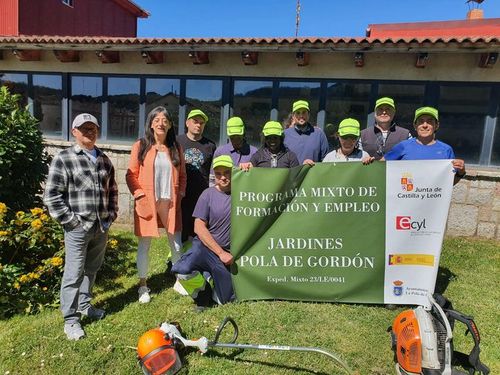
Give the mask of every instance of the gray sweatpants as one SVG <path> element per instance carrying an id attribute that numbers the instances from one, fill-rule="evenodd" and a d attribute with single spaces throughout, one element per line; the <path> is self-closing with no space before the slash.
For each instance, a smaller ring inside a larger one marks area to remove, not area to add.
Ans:
<path id="1" fill-rule="evenodd" d="M 65 252 L 65 263 L 60 295 L 62 315 L 66 323 L 75 323 L 79 321 L 81 315 L 76 311 L 84 311 L 89 307 L 92 296 L 92 289 L 97 272 L 103 263 L 108 235 L 108 231 L 102 232 L 97 221 L 90 230 L 86 231 L 81 225 L 76 228 L 69 231 L 64 230 Z"/>

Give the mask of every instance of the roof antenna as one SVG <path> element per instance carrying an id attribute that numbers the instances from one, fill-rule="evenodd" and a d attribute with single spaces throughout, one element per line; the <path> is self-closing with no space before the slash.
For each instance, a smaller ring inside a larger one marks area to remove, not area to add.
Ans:
<path id="1" fill-rule="evenodd" d="M 297 0 L 296 11 L 296 24 L 295 37 L 299 36 L 298 35 L 300 22 L 300 0 Z"/>

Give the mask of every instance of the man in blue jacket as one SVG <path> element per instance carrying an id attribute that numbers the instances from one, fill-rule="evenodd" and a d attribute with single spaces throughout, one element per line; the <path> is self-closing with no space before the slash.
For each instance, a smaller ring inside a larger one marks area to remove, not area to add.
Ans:
<path id="1" fill-rule="evenodd" d="M 290 150 L 295 153 L 300 164 L 314 164 L 314 162 L 321 162 L 328 152 L 329 146 L 325 133 L 318 126 L 313 126 L 309 121 L 310 114 L 308 101 L 300 100 L 293 103 L 291 125 L 284 132 L 285 137 L 284 142 L 285 146 Z"/>

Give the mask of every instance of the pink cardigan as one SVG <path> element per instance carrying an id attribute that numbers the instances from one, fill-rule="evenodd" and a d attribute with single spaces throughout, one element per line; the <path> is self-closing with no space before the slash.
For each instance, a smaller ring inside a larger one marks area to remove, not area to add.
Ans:
<path id="1" fill-rule="evenodd" d="M 140 145 L 140 141 L 136 141 L 132 147 L 128 169 L 126 175 L 126 181 L 131 194 L 135 197 L 134 206 L 134 232 L 136 236 L 145 237 L 159 237 L 159 233 L 158 228 L 162 228 L 163 226 L 156 213 L 156 201 L 154 187 L 154 164 L 157 152 L 157 148 L 153 145 L 146 155 L 142 166 L 138 159 Z M 181 230 L 182 225 L 181 214 L 181 200 L 185 193 L 186 185 L 186 173 L 182 147 L 179 146 L 179 150 L 180 164 L 176 167 L 172 166 L 172 198 L 172 204 L 168 214 L 168 226 L 167 231 L 172 234 Z M 170 153 L 167 151 L 167 155 L 170 161 Z M 144 195 L 146 196 L 136 200 Z"/>

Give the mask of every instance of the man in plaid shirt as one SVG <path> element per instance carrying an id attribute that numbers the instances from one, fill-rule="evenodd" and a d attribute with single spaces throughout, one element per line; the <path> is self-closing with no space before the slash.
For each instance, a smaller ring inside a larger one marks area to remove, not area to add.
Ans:
<path id="1" fill-rule="evenodd" d="M 55 156 L 51 164 L 44 194 L 44 202 L 53 218 L 63 225 L 64 230 L 65 252 L 65 264 L 61 287 L 61 310 L 65 321 L 64 330 L 69 340 L 79 340 L 86 335 L 80 324 L 80 316 L 84 315 L 94 319 L 102 319 L 106 311 L 93 307 L 90 303 L 92 296 L 92 288 L 97 273 L 103 262 L 108 235 L 108 229 L 117 216 L 118 191 L 115 176 L 114 168 L 109 158 L 95 146 L 99 125 L 96 118 L 88 113 L 76 116 L 72 124 L 72 133 L 76 141 L 74 145 Z"/>

